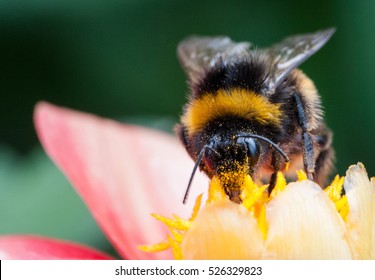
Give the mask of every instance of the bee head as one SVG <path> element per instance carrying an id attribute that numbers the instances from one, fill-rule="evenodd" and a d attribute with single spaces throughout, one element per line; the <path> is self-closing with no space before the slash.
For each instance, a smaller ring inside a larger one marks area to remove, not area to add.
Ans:
<path id="1" fill-rule="evenodd" d="M 217 174 L 230 171 L 239 171 L 240 167 L 246 167 L 246 173 L 252 173 L 254 166 L 258 163 L 260 155 L 260 146 L 257 139 L 246 137 L 237 137 L 236 135 L 224 137 L 218 135 L 213 137 L 212 137 L 208 143 L 205 154 L 202 160 L 205 166 L 210 172 L 210 173 Z"/>

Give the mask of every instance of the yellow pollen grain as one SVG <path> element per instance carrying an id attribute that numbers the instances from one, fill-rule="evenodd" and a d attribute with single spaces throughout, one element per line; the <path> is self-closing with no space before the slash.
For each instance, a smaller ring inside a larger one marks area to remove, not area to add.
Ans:
<path id="1" fill-rule="evenodd" d="M 279 125 L 281 121 L 280 119 L 281 115 L 280 105 L 271 103 L 266 97 L 248 90 L 242 89 L 233 89 L 228 91 L 220 89 L 216 94 L 208 93 L 199 98 L 195 99 L 191 101 L 186 111 L 182 117 L 182 121 L 187 128 L 189 135 L 193 134 L 201 129 L 209 122 L 220 117 L 231 116 L 238 117 L 258 122 L 263 125 L 270 124 Z"/>

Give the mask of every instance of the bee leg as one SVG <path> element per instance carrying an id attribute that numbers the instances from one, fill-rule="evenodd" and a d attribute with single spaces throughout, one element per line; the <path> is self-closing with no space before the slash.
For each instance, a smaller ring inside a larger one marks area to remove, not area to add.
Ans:
<path id="1" fill-rule="evenodd" d="M 314 180 L 321 186 L 325 184 L 328 176 L 330 172 L 333 168 L 334 155 L 334 151 L 332 147 L 332 134 L 330 130 L 324 125 L 319 128 L 315 138 L 319 148 L 319 153 L 316 160 L 315 167 L 316 165 L 315 172 Z"/>
<path id="2" fill-rule="evenodd" d="M 186 133 L 184 128 L 181 124 L 177 124 L 176 126 L 175 124 L 174 131 L 175 133 L 178 137 L 182 143 L 186 148 L 187 144 L 188 146 L 187 139 Z"/>
<path id="3" fill-rule="evenodd" d="M 174 131 L 177 136 L 182 143 L 191 158 L 195 159 L 198 156 L 196 155 L 195 155 L 188 140 L 188 138 L 186 130 L 184 126 L 180 124 L 176 124 L 174 128 Z"/>
<path id="4" fill-rule="evenodd" d="M 303 105 L 302 101 L 300 97 L 297 93 L 294 93 L 293 95 L 295 99 L 296 103 L 298 120 L 299 124 L 302 129 L 303 151 L 303 157 L 304 167 L 308 177 L 308 179 L 313 180 L 313 175 L 315 171 L 314 150 L 314 146 L 313 142 L 312 137 L 308 130 L 308 122 Z"/>
<path id="5" fill-rule="evenodd" d="M 281 168 L 281 160 L 277 153 L 274 151 L 272 154 L 272 164 L 274 172 L 273 172 L 271 176 L 270 181 L 268 188 L 268 194 L 270 195 L 272 191 L 276 185 L 277 181 L 277 176 L 278 172 Z"/>

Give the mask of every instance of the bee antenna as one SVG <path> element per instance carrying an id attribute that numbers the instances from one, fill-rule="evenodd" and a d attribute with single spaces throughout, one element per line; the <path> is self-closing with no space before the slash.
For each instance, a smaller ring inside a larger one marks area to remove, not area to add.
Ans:
<path id="1" fill-rule="evenodd" d="M 212 144 L 210 143 L 205 145 L 204 146 L 199 153 L 197 158 L 191 175 L 189 181 L 188 186 L 187 186 L 183 200 L 183 204 L 187 204 L 186 203 L 192 182 L 197 169 L 200 164 L 207 148 L 217 153 L 216 151 L 212 149 Z"/>
<path id="2" fill-rule="evenodd" d="M 237 135 L 237 138 L 255 138 L 263 141 L 266 142 L 272 146 L 276 151 L 280 153 L 283 158 L 284 158 L 287 163 L 291 162 L 290 161 L 288 157 L 285 153 L 277 144 L 273 142 L 269 139 L 260 135 L 248 133 L 244 134 L 241 134 Z"/>

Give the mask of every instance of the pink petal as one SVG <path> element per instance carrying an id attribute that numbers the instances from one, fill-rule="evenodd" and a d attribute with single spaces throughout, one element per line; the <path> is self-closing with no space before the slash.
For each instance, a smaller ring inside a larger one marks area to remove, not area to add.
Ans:
<path id="1" fill-rule="evenodd" d="M 41 260 L 64 259 L 74 260 L 78 259 L 87 260 L 106 260 L 113 259 L 109 256 L 96 250 L 80 244 L 48 238 L 32 236 L 0 236 L 0 259 L 5 260 Z"/>
<path id="2" fill-rule="evenodd" d="M 207 189 L 208 182 L 203 175 L 197 174 L 195 179 L 190 201 L 188 205 L 183 205 L 181 201 L 191 172 L 193 167 L 193 163 L 182 146 L 175 137 L 154 130 L 123 124 L 91 115 L 62 108 L 46 103 L 38 103 L 35 110 L 34 120 L 39 138 L 47 153 L 68 178 L 81 196 L 97 221 L 122 256 L 127 258 L 136 259 L 171 258 L 171 254 L 167 252 L 152 254 L 139 251 L 136 245 L 156 243 L 164 239 L 167 232 L 166 228 L 149 216 L 151 212 L 167 216 L 175 213 L 184 217 L 189 216 L 195 196 Z"/>

